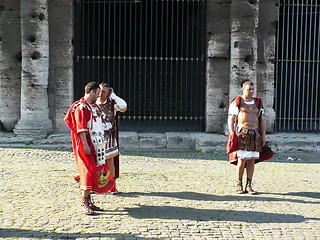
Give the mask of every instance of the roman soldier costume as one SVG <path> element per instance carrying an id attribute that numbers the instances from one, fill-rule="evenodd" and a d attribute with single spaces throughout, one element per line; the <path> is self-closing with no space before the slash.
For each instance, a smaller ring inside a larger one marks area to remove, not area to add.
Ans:
<path id="1" fill-rule="evenodd" d="M 127 108 L 127 105 L 125 101 L 119 97 L 113 92 L 107 98 L 104 102 L 99 102 L 99 98 L 97 102 L 98 103 L 103 113 L 103 118 L 104 138 L 106 139 L 105 150 L 105 159 L 109 159 L 114 158 L 115 174 L 114 179 L 119 178 L 119 128 L 118 111 L 125 112 Z M 111 191 L 112 192 L 116 192 L 116 183 Z"/>
<path id="2" fill-rule="evenodd" d="M 245 159 L 255 159 L 255 163 L 256 163 L 270 159 L 274 154 L 272 150 L 268 147 L 262 148 L 262 141 L 260 131 L 260 117 L 264 115 L 264 111 L 261 99 L 254 96 L 251 101 L 245 101 L 240 95 L 232 100 L 230 106 L 229 110 L 229 114 L 235 116 L 234 129 L 234 136 L 229 136 L 227 148 L 227 154 L 229 154 L 229 162 L 237 166 L 238 158 Z"/>
<path id="3" fill-rule="evenodd" d="M 260 125 L 260 119 L 264 114 L 264 110 L 262 104 L 261 98 L 254 97 L 250 100 L 246 100 L 239 96 L 232 100 L 229 109 L 229 115 L 233 117 L 233 127 L 234 131 L 229 137 L 227 147 L 227 154 L 229 154 L 229 161 L 231 164 L 238 165 L 238 159 L 245 160 L 253 160 L 254 158 L 254 163 L 256 163 L 270 159 L 274 154 L 272 150 L 268 147 L 264 145 L 264 151 L 262 151 L 262 139 Z M 252 188 L 252 178 L 247 178 L 247 182 L 246 184 L 245 191 L 243 191 L 242 184 L 242 176 L 238 179 L 237 186 L 237 193 L 249 192 L 251 194 L 255 194 L 255 192 Z"/>
<path id="4" fill-rule="evenodd" d="M 114 180 L 108 176 L 109 174 L 108 168 L 104 161 L 104 157 L 100 158 L 99 151 L 103 151 L 99 147 L 99 142 L 104 141 L 103 136 L 103 131 L 99 125 L 101 126 L 101 115 L 102 111 L 96 103 L 90 104 L 83 98 L 82 99 L 73 103 L 65 117 L 64 120 L 70 129 L 71 130 L 71 134 L 73 150 L 79 175 L 79 181 L 81 190 L 89 190 L 96 193 L 106 193 L 114 186 Z M 84 153 L 84 146 L 79 135 L 80 132 L 86 132 L 86 138 L 91 151 L 89 156 Z"/>

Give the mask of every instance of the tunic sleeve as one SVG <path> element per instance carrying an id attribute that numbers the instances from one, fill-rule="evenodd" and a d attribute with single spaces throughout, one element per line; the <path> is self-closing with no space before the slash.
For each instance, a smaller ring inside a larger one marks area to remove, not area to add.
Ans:
<path id="1" fill-rule="evenodd" d="M 110 98 L 114 100 L 116 102 L 115 107 L 115 113 L 116 111 L 125 112 L 127 109 L 127 104 L 123 99 L 119 97 L 113 92 L 112 92 L 110 96 Z"/>
<path id="2" fill-rule="evenodd" d="M 229 109 L 229 113 L 228 113 L 229 115 L 238 116 L 239 112 L 239 109 L 236 105 L 236 101 L 234 101 L 230 104 Z"/>
<path id="3" fill-rule="evenodd" d="M 76 125 L 77 133 L 83 132 L 87 132 L 88 130 L 88 126 L 87 124 L 90 119 L 90 111 L 80 106 L 75 110 L 75 115 Z"/>

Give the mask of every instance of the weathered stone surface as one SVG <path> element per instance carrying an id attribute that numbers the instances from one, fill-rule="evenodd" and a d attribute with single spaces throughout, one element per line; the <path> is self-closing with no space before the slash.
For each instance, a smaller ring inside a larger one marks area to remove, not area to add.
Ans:
<path id="1" fill-rule="evenodd" d="M 275 26 L 278 19 L 278 14 L 274 13 L 279 11 L 275 0 L 260 1 L 260 3 L 259 26 L 257 30 L 258 42 L 258 52 L 257 75 L 257 95 L 261 97 L 263 100 L 267 118 L 267 132 L 273 132 L 274 128 L 275 117 L 274 104 L 274 85 L 275 77 L 274 64 L 275 60 L 276 38 L 276 30 Z"/>
<path id="2" fill-rule="evenodd" d="M 19 1 L 5 0 L 1 0 L 0 21 L 0 123 L 2 121 L 3 129 L 7 131 L 12 131 L 20 118 L 20 107 L 21 77 L 21 59 L 20 18 L 20 10 Z"/>
<path id="3" fill-rule="evenodd" d="M 207 13 L 208 49 L 207 72 L 206 99 L 206 124 L 205 131 L 218 133 L 221 132 L 222 126 L 225 119 L 225 114 L 223 114 L 228 106 L 229 98 L 228 98 L 230 79 L 230 1 L 224 1 L 214 0 L 212 1 L 208 1 L 207 6 Z"/>
<path id="4" fill-rule="evenodd" d="M 241 88 L 240 84 L 243 80 L 247 79 L 251 81 L 256 85 L 257 74 L 256 70 L 257 52 L 257 39 L 256 30 L 258 26 L 259 6 L 258 1 L 252 4 L 248 2 L 244 1 L 233 0 L 231 4 L 231 23 L 230 68 L 230 80 L 229 101 L 237 95 L 241 95 Z"/>
<path id="5" fill-rule="evenodd" d="M 21 82 L 21 118 L 15 128 L 14 133 L 21 135 L 31 135 L 39 137 L 52 132 L 52 121 L 49 117 L 48 98 L 48 85 L 49 63 L 49 36 L 48 13 L 48 8 L 47 1 L 35 0 L 31 0 L 27 2 L 21 0 L 21 47 L 22 51 Z"/>
<path id="6" fill-rule="evenodd" d="M 138 134 L 135 132 L 120 132 L 119 135 L 120 140 L 120 144 L 121 150 L 134 149 L 139 149 L 139 145 Z"/>
<path id="7" fill-rule="evenodd" d="M 143 149 L 156 149 L 163 148 L 167 147 L 167 142 L 166 135 L 163 133 L 140 133 L 139 136 L 139 147 Z"/>
<path id="8" fill-rule="evenodd" d="M 193 149 L 195 143 L 191 137 L 190 134 L 186 133 L 170 132 L 166 132 L 168 133 L 165 133 L 167 137 L 167 148 L 178 149 Z"/>
<path id="9" fill-rule="evenodd" d="M 58 0 L 53 2 L 51 1 L 48 2 L 49 8 L 48 7 L 50 29 L 49 27 L 50 47 L 50 54 L 49 65 L 50 63 L 49 75 L 48 94 L 49 100 L 50 118 L 53 120 L 54 132 L 65 132 L 69 131 L 63 119 L 74 99 L 73 86 L 73 48 L 72 44 L 73 34 L 73 3 L 69 1 Z"/>
<path id="10" fill-rule="evenodd" d="M 195 145 L 195 149 L 198 151 L 205 152 L 223 152 L 226 148 L 227 136 L 223 135 L 211 134 L 191 134 L 192 138 L 194 138 L 196 143 Z"/>

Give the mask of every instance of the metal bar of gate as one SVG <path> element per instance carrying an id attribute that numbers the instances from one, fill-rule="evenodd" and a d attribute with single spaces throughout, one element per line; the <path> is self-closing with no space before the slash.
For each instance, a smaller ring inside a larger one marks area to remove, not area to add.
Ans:
<path id="1" fill-rule="evenodd" d="M 145 19 L 141 22 L 142 24 L 145 23 L 144 36 L 145 37 L 141 38 L 141 43 L 144 38 L 144 41 L 143 46 L 144 44 L 143 54 L 139 57 L 142 57 L 142 61 L 144 66 L 143 73 L 144 71 L 143 83 L 143 87 L 145 95 L 143 99 L 143 110 L 144 108 L 143 115 L 144 119 L 146 119 L 148 116 L 148 106 L 147 108 L 148 103 L 147 102 L 149 98 L 151 99 L 151 97 L 148 96 L 152 95 L 147 91 L 147 61 L 146 57 L 148 56 L 147 51 L 148 44 L 146 44 L 148 41 L 148 16 L 147 12 L 148 8 L 148 1 L 146 1 L 145 4 L 145 16 L 144 14 Z M 141 3 L 141 13 L 143 8 L 142 4 Z M 152 104 L 151 100 L 149 104 Z M 142 17 L 143 14 L 140 13 Z M 151 105 L 149 108 L 151 109 Z"/>
<path id="2" fill-rule="evenodd" d="M 88 61 L 92 63 L 90 64 L 89 63 L 89 68 L 91 66 L 92 70 L 91 71 L 92 77 L 90 76 L 92 81 L 96 80 L 95 79 L 95 62 L 94 58 L 95 48 L 95 32 L 97 32 L 93 29 L 95 29 L 95 16 L 94 11 L 95 13 L 95 8 L 96 4 L 92 3 L 89 3 L 90 6 L 91 4 L 91 9 L 92 13 L 91 14 L 92 26 L 89 26 L 89 30 L 90 28 L 92 33 L 91 37 L 90 35 L 92 43 L 92 47 L 91 54 L 89 56 L 90 60 Z M 89 13 L 90 15 L 90 12 Z"/>
<path id="3" fill-rule="evenodd" d="M 166 29 L 171 29 L 170 38 L 168 42 L 166 43 L 171 43 L 169 47 L 168 45 L 168 49 L 170 46 L 170 50 L 168 50 L 168 57 L 167 61 L 170 69 L 168 75 L 169 73 L 169 79 L 170 85 L 169 89 L 170 93 L 170 97 L 169 112 L 169 118 L 171 121 L 173 114 L 173 107 L 172 109 L 173 104 L 172 104 L 174 100 L 173 99 L 173 69 L 172 60 L 170 63 L 170 55 L 172 58 L 173 52 L 173 43 L 172 45 L 173 39 L 173 27 L 172 27 L 174 23 L 173 22 L 174 14 L 172 4 L 169 4 L 172 6 L 168 7 L 168 14 L 170 10 L 171 17 L 170 15 L 170 19 L 172 21 L 168 24 L 168 28 Z"/>
<path id="4" fill-rule="evenodd" d="M 304 29 L 303 54 L 303 76 L 302 93 L 302 97 L 301 95 L 302 100 L 301 109 L 302 107 L 301 116 L 301 121 L 300 126 L 303 131 L 304 127 L 305 111 L 305 103 L 303 95 L 305 92 L 306 72 L 306 54 L 307 30 L 307 13 L 308 7 L 307 9 L 308 4 L 308 0 L 306 2 L 306 4 L 304 18 Z"/>
<path id="5" fill-rule="evenodd" d="M 301 76 L 302 68 L 303 60 L 302 62 L 303 44 L 303 36 L 301 33 L 300 36 L 299 40 L 300 44 L 299 60 L 299 73 L 298 86 L 300 93 L 301 91 L 301 81 L 302 83 Z M 304 30 L 302 29 L 303 23 L 303 0 L 300 6 L 302 6 L 301 9 L 300 29 L 300 33 L 301 32 Z M 300 104 L 301 99 L 300 94 L 299 92 L 298 101 L 298 106 L 297 117 L 300 118 L 301 113 L 300 109 L 301 103 Z M 296 120 L 297 125 L 296 129 L 298 130 L 300 126 L 299 121 L 298 119 L 297 122 Z"/>
<path id="6" fill-rule="evenodd" d="M 157 89 L 159 88 L 158 85 L 158 70 L 159 60 L 157 52 L 158 50 L 157 45 L 158 47 L 158 30 L 159 32 L 158 26 L 159 22 L 158 21 L 158 15 L 159 3 L 157 0 L 155 3 L 155 7 L 151 6 L 151 9 L 155 9 L 155 22 L 154 27 L 155 25 L 154 37 L 154 41 L 155 43 L 153 48 L 151 48 L 151 52 L 153 52 L 153 57 L 154 55 L 155 60 L 154 64 L 153 69 L 154 74 L 153 75 L 155 84 L 154 85 L 154 89 L 150 89 L 151 91 L 153 90 L 154 91 L 156 102 L 155 100 L 154 113 L 155 119 L 158 119 L 161 115 L 157 110 L 161 105 L 161 93 L 158 95 Z M 153 26 L 153 24 L 150 25 Z"/>
<path id="7" fill-rule="evenodd" d="M 127 50 L 127 44 L 126 46 L 127 40 L 127 4 L 125 4 L 124 11 L 124 30 L 123 43 L 124 41 L 123 55 L 127 57 L 126 58 L 123 61 L 124 66 L 123 73 L 124 71 L 123 78 L 123 92 L 126 93 L 127 91 L 126 85 L 125 83 L 126 79 L 130 79 L 131 78 L 127 78 L 127 62 L 128 64 L 127 58 L 128 55 Z M 129 27 L 129 24 L 128 25 Z"/>
<path id="8" fill-rule="evenodd" d="M 157 83 L 154 79 L 152 72 L 154 72 L 154 67 L 153 69 L 155 62 L 153 52 L 153 43 L 154 41 L 153 36 L 153 32 L 150 30 L 150 41 L 149 55 L 152 60 L 153 61 L 149 61 L 149 73 L 145 73 L 147 74 L 147 79 L 149 79 L 149 89 L 150 95 L 153 95 L 154 97 L 154 107 L 150 106 L 149 115 L 149 119 L 152 119 L 152 115 L 154 120 L 155 119 L 157 119 L 155 109 L 157 105 L 158 100 L 157 99 L 157 93 L 156 91 L 152 92 L 152 86 L 151 82 L 153 78 L 154 84 L 155 86 Z M 153 25 L 153 1 L 151 1 L 150 6 L 150 11 L 148 8 L 146 12 L 150 14 L 150 20 L 151 18 L 150 24 L 150 28 L 151 29 Z M 149 29 L 146 30 L 148 33 Z"/>
<path id="9" fill-rule="evenodd" d="M 312 80 L 312 76 L 310 74 L 311 56 L 311 51 L 310 46 L 312 46 L 312 34 L 311 36 L 312 30 L 312 23 L 313 15 L 312 6 L 313 0 L 310 0 L 310 7 L 309 5 L 310 11 L 310 19 L 308 19 L 309 24 L 307 24 L 308 28 L 308 36 L 309 42 L 307 46 L 309 46 L 308 52 L 308 56 L 307 58 L 308 62 L 307 77 L 307 83 L 306 81 L 307 87 L 306 85 L 307 91 L 307 95 L 311 94 L 310 91 L 310 80 Z M 312 130 L 310 129 L 311 125 L 310 122 L 307 121 L 307 117 L 308 118 L 312 116 L 310 112 L 310 110 L 313 104 L 310 100 L 310 96 L 306 97 L 306 125 L 305 129 L 307 130 Z M 309 126 L 309 129 L 308 128 Z"/>
<path id="10" fill-rule="evenodd" d="M 186 94 L 187 92 L 185 99 L 187 103 L 187 96 L 189 95 L 188 91 L 190 87 L 189 87 L 188 83 L 189 83 L 189 62 L 188 60 L 191 56 L 188 50 L 189 42 L 189 34 L 190 36 L 189 28 L 190 24 L 187 22 L 186 27 L 186 40 L 184 52 L 185 52 L 185 59 L 188 61 L 185 61 L 185 74 L 186 82 L 184 90 Z M 189 16 L 190 10 L 190 2 L 187 2 L 186 5 L 186 21 L 187 21 L 190 19 L 190 14 Z M 187 119 L 190 113 L 188 111 L 188 104 L 185 104 L 185 108 L 184 110 L 186 114 L 186 117 Z"/>
<path id="11" fill-rule="evenodd" d="M 100 58 L 101 52 L 100 53 L 101 40 L 100 42 L 101 36 L 101 19 L 100 21 L 101 17 L 101 4 L 98 4 L 98 20 L 97 18 L 98 26 L 98 34 L 97 39 L 98 37 L 97 50 L 97 59 L 98 57 L 97 64 L 97 76 L 98 74 L 97 81 L 100 82 L 101 82 L 101 73 L 100 68 L 101 62 Z"/>
<path id="12" fill-rule="evenodd" d="M 179 11 L 180 5 L 179 7 L 179 2 L 180 1 L 176 2 L 176 8 L 175 6 L 176 12 L 175 14 L 176 18 L 176 24 L 177 28 L 175 32 L 176 32 L 176 37 L 175 35 L 176 41 L 175 52 L 174 56 L 176 60 L 174 63 L 175 65 L 175 82 L 176 96 L 175 111 L 174 116 L 177 122 L 179 121 L 178 118 L 180 114 L 179 114 L 178 110 L 180 109 L 179 96 L 178 78 L 179 64 L 178 58 L 179 54 L 179 41 L 181 41 L 181 37 L 179 27 L 180 26 Z"/>
<path id="13" fill-rule="evenodd" d="M 179 55 L 182 57 L 180 58 L 185 58 L 183 52 L 185 36 L 185 32 L 184 17 L 184 11 L 185 3 L 182 3 L 181 10 L 181 39 L 180 43 L 177 43 L 177 46 L 180 46 L 179 51 L 180 49 L 180 54 L 178 54 L 177 53 L 177 58 Z M 181 112 L 180 119 L 182 120 L 183 118 L 182 113 L 183 105 L 184 101 L 186 104 L 186 101 L 183 100 L 183 72 L 184 62 L 186 61 L 181 61 L 180 64 L 180 74 L 179 72 L 180 77 L 179 81 L 180 97 L 180 104 L 179 108 Z M 187 115 L 187 113 L 185 113 L 185 118 Z M 178 8 L 180 8 L 179 6 Z"/>
<path id="14" fill-rule="evenodd" d="M 312 56 L 312 58 L 310 53 L 310 60 L 315 61 L 315 51 L 316 41 L 315 37 L 316 29 L 316 22 L 315 22 L 317 14 L 316 9 L 312 12 L 314 12 L 314 16 L 313 21 L 311 19 L 310 38 L 310 42 L 312 38 L 313 45 L 312 49 L 313 49 Z M 315 82 L 313 80 L 311 83 L 311 95 L 310 102 L 313 104 L 314 102 L 314 90 L 313 92 Z M 313 109 L 313 105 L 310 108 L 310 114 L 311 118 L 315 118 Z M 314 67 L 315 63 L 313 63 L 311 67 L 311 77 L 314 76 Z M 313 124 L 312 120 L 309 127 L 311 131 L 312 130 Z M 314 1 L 312 0 L 310 4 L 314 5 Z M 312 37 L 313 34 L 313 39 Z"/>
<path id="15" fill-rule="evenodd" d="M 288 44 L 288 53 L 287 51 L 288 59 L 287 57 L 288 63 L 288 67 L 286 72 L 288 73 L 288 88 L 285 89 L 289 89 L 288 94 L 288 100 L 289 100 L 287 105 L 288 105 L 287 117 L 290 118 L 292 117 L 291 111 L 292 109 L 291 103 L 292 101 L 292 81 L 289 81 L 292 79 L 293 59 L 293 54 L 292 56 L 293 50 L 293 46 L 292 44 Z M 294 14 L 295 7 L 294 6 L 294 0 L 292 6 L 289 6 L 288 11 L 289 16 L 291 16 L 291 19 L 288 20 L 289 24 L 292 26 L 293 26 Z M 290 33 L 291 31 L 290 37 L 292 41 L 293 37 L 294 29 L 291 27 L 292 28 L 287 29 Z M 292 121 L 289 121 L 288 123 L 288 127 L 289 129 L 292 124 Z M 290 40 L 288 39 L 287 39 L 288 41 Z M 290 50 L 289 48 L 290 46 Z"/>
<path id="16" fill-rule="evenodd" d="M 128 95 L 129 99 L 132 99 L 131 93 L 132 94 L 130 90 L 132 89 L 132 80 L 133 76 L 132 71 L 132 62 L 131 58 L 133 50 L 132 49 L 132 45 L 133 41 L 132 36 L 132 27 L 133 21 L 132 23 L 133 17 L 133 13 L 132 15 L 133 10 L 132 6 L 132 2 L 130 2 L 129 9 L 129 19 L 130 23 L 129 30 L 129 35 L 128 40 L 129 38 L 128 51 L 128 77 L 129 81 L 128 86 L 128 90 L 127 97 Z M 131 116 L 130 115 L 129 118 L 131 121 Z M 133 122 L 135 120 L 133 119 L 132 119 Z M 129 110 L 129 112 L 131 111 L 133 110 Z"/>
<path id="17" fill-rule="evenodd" d="M 138 61 L 139 65 L 138 82 L 139 80 L 139 93 L 142 93 L 142 63 L 141 59 L 142 53 L 142 48 L 143 50 L 142 43 L 143 36 L 142 29 L 143 17 L 141 13 L 142 13 L 142 4 L 140 4 L 140 12 L 139 17 L 140 15 L 139 24 L 140 22 L 139 34 L 139 56 L 138 54 L 140 61 Z M 139 101 L 139 119 L 141 119 L 142 108 L 143 110 L 144 108 L 142 105 L 142 98 L 140 94 Z M 145 91 L 143 95 L 145 99 Z"/>
<path id="18" fill-rule="evenodd" d="M 164 86 L 163 82 L 164 76 L 164 65 L 162 60 L 164 56 L 164 50 L 163 43 L 164 41 L 162 40 L 164 35 L 164 3 L 162 0 L 161 5 L 161 14 L 160 27 L 161 25 L 160 34 L 161 39 L 160 44 L 160 78 L 160 99 L 161 99 L 160 103 L 163 107 L 160 106 L 160 116 L 164 116 L 165 109 L 165 105 L 163 93 Z"/>
<path id="19" fill-rule="evenodd" d="M 280 26 L 280 21 L 282 19 L 278 19 L 280 20 L 277 22 L 277 28 L 276 47 L 276 53 L 277 61 L 275 61 L 275 74 L 276 78 L 280 79 L 279 70 L 279 52 L 280 44 L 279 46 L 280 32 L 279 34 Z M 279 115 L 278 108 L 279 99 L 277 95 L 278 95 L 278 92 L 276 92 L 274 98 L 275 106 L 275 110 Z M 278 90 L 279 88 L 279 80 L 277 81 L 275 81 L 275 89 Z M 280 121 L 275 121 L 275 127 L 277 130 L 278 126 L 278 122 Z M 279 1 L 278 3 L 279 7 L 281 7 Z M 280 17 L 281 16 L 280 14 L 280 10 L 279 13 Z"/>
<path id="20" fill-rule="evenodd" d="M 292 115 L 295 116 L 297 111 L 296 105 L 297 106 L 296 102 L 298 98 L 296 89 L 297 87 L 297 73 L 299 73 L 297 67 L 298 69 L 298 66 L 297 61 L 294 61 L 294 70 L 293 83 L 294 87 L 293 96 L 293 111 Z M 295 43 L 294 58 L 297 59 L 298 53 L 298 44 L 299 28 L 298 30 L 299 23 L 298 25 L 299 19 L 299 15 L 300 17 L 299 10 L 301 8 L 297 7 L 296 8 L 296 12 L 297 10 L 296 17 L 291 18 L 295 20 L 295 22 L 293 23 L 295 27 Z M 292 121 L 292 127 L 294 130 L 295 126 L 293 125 L 295 125 L 294 121 Z M 297 0 L 297 4 L 299 4 L 299 0 Z"/>
<path id="21" fill-rule="evenodd" d="M 287 88 L 288 74 L 288 62 L 289 41 L 289 37 L 288 39 L 290 26 L 289 24 L 289 20 L 287 20 L 286 33 L 286 41 L 285 58 L 285 77 L 284 82 L 285 80 L 284 89 L 289 89 Z M 287 109 L 288 105 L 286 103 L 283 108 L 284 108 L 283 114 L 287 117 Z M 288 17 L 290 14 L 290 6 L 288 3 L 286 10 L 286 13 Z M 288 100 L 287 99 L 287 91 L 284 91 L 284 99 Z M 284 121 L 284 128 L 286 128 L 286 121 Z M 283 89 L 281 89 L 281 92 L 283 92 Z M 287 0 L 289 1 L 291 0 Z"/>
<path id="22" fill-rule="evenodd" d="M 316 61 L 317 59 L 317 65 L 315 77 L 316 81 L 315 99 L 318 100 L 319 98 L 319 90 L 318 92 L 319 86 L 319 79 L 320 58 L 320 23 L 320 1 L 318 2 L 317 0 L 317 7 L 319 10 L 317 9 L 316 10 L 319 14 L 318 13 L 318 18 L 316 22 L 317 22 L 318 26 L 318 35 L 317 40 L 318 38 L 317 45 L 317 56 Z M 316 101 L 315 110 L 315 119 L 317 118 L 320 111 L 318 110 L 319 106 L 318 105 L 318 101 Z M 320 130 L 320 118 L 318 118 L 318 124 L 317 122 L 318 128 L 317 130 Z M 316 119 L 315 122 L 316 124 Z M 316 34 L 315 35 L 316 37 Z M 315 128 L 316 130 L 316 127 Z"/>

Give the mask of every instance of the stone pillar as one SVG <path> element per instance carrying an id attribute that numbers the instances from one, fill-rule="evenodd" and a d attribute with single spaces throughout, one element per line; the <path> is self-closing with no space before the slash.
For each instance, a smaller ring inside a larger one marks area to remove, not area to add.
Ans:
<path id="1" fill-rule="evenodd" d="M 273 107 L 274 101 L 274 82 L 275 78 L 274 73 L 275 51 L 276 45 L 276 32 L 278 17 L 278 0 L 264 0 L 260 2 L 259 20 L 258 35 L 258 50 L 257 73 L 257 88 L 258 90 L 257 95 L 262 98 L 264 104 L 264 108 L 266 113 L 267 125 L 267 132 L 273 132 L 274 128 L 275 116 L 275 112 Z"/>
<path id="2" fill-rule="evenodd" d="M 231 7 L 231 30 L 230 59 L 230 83 L 229 98 L 230 100 L 237 95 L 242 95 L 240 83 L 244 80 L 247 79 L 251 80 L 256 85 L 257 74 L 256 70 L 257 54 L 257 34 L 259 7 L 259 0 L 232 0 Z"/>
<path id="3" fill-rule="evenodd" d="M 0 124 L 5 131 L 12 131 L 20 118 L 20 94 L 21 88 L 20 84 L 21 72 L 21 50 L 20 27 L 20 0 L 0 0 Z"/>
<path id="4" fill-rule="evenodd" d="M 54 1 L 49 1 L 49 27 L 50 45 L 49 74 L 49 83 L 48 87 L 49 91 L 49 99 L 50 119 L 52 119 L 54 127 L 54 132 L 58 133 L 61 132 L 69 132 L 69 130 L 63 119 L 66 113 L 74 99 L 73 96 L 73 47 L 72 43 L 73 33 L 73 1 L 56 0 Z"/>
<path id="5" fill-rule="evenodd" d="M 52 122 L 49 118 L 48 97 L 48 79 L 49 57 L 49 40 L 48 21 L 47 0 L 21 0 L 21 25 L 22 59 L 21 84 L 21 117 L 14 131 L 17 135 L 25 135 L 43 137 L 52 131 Z"/>
<path id="6" fill-rule="evenodd" d="M 229 48 L 230 50 L 230 4 L 231 3 L 219 0 L 213 0 L 207 2 L 207 22 L 208 44 L 207 76 L 206 95 L 206 132 L 213 132 L 222 133 L 223 129 L 223 126 L 227 119 L 228 104 L 229 100 L 228 96 L 230 79 L 229 80 L 230 66 L 230 58 L 229 60 L 230 53 Z"/>

